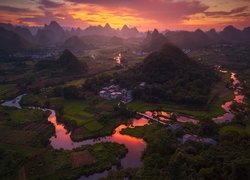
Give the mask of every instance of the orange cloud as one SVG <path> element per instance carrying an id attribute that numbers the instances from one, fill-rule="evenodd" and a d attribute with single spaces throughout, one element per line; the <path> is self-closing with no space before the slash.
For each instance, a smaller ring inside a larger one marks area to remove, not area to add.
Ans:
<path id="1" fill-rule="evenodd" d="M 103 25 L 108 22 L 113 27 L 120 28 L 125 24 L 131 26 L 135 26 L 144 31 L 155 28 L 162 30 L 169 29 L 185 29 L 192 30 L 198 28 L 208 29 L 212 27 L 221 28 L 225 25 L 231 24 L 241 28 L 250 24 L 250 15 L 249 2 L 245 0 L 241 0 L 237 1 L 233 0 L 212 0 L 208 1 L 198 0 L 32 0 L 19 0 L 18 2 L 13 0 L 0 0 L 0 22 L 9 22 L 19 24 L 42 25 L 54 19 L 64 26 L 68 26 L 85 28 L 90 25 Z"/>

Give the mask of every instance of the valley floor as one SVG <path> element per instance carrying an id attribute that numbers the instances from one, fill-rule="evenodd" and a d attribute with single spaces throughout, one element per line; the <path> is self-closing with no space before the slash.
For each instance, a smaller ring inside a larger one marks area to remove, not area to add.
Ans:
<path id="1" fill-rule="evenodd" d="M 221 106 L 226 102 L 234 100 L 234 91 L 227 87 L 230 83 L 230 74 L 221 74 L 222 81 L 215 84 L 210 96 L 208 105 L 203 107 L 197 107 L 172 104 L 157 104 L 134 101 L 117 110 L 118 101 L 107 101 L 102 99 L 96 94 L 86 91 L 83 99 L 70 99 L 60 96 L 55 96 L 53 88 L 60 86 L 65 87 L 75 86 L 79 88 L 86 81 L 85 77 L 77 77 L 65 79 L 56 79 L 57 83 L 40 89 L 31 85 L 28 93 L 21 101 L 22 109 L 18 109 L 0 106 L 0 153 L 1 157 L 0 162 L 0 178 L 20 179 L 74 179 L 81 176 L 86 176 L 112 168 L 113 165 L 118 165 L 116 169 L 109 172 L 107 179 L 117 179 L 126 177 L 138 179 L 167 177 L 171 179 L 196 178 L 204 178 L 225 179 L 229 178 L 236 179 L 245 179 L 249 177 L 250 157 L 247 151 L 250 147 L 249 141 L 250 133 L 248 98 L 250 85 L 246 82 L 250 79 L 249 69 L 240 70 L 234 68 L 237 72 L 238 77 L 243 84 L 246 104 L 242 105 L 235 105 L 232 109 L 236 115 L 232 122 L 225 124 L 215 124 L 210 119 L 222 115 L 226 112 Z M 47 120 L 49 112 L 27 109 L 31 106 L 56 109 L 57 121 L 63 124 L 70 134 L 70 138 L 76 142 L 92 138 L 98 138 L 112 134 L 115 128 L 122 124 L 130 124 L 134 116 L 133 112 L 143 112 L 153 110 L 162 110 L 170 113 L 174 112 L 179 115 L 190 116 L 200 121 L 199 126 L 188 123 L 179 123 L 182 129 L 180 132 L 173 132 L 161 125 L 154 123 L 143 126 L 126 128 L 121 131 L 121 135 L 127 135 L 147 142 L 147 148 L 142 154 L 143 166 L 134 168 L 119 168 L 121 159 L 127 154 L 128 148 L 117 143 L 107 142 L 97 143 L 93 145 L 87 145 L 73 150 L 53 149 L 49 141 L 55 132 L 54 127 Z M 180 144 L 180 138 L 186 134 L 195 134 L 201 137 L 211 137 L 217 141 L 219 145 L 213 146 L 195 142 Z M 22 88 L 20 84 L 14 84 L 15 80 L 8 76 L 9 84 L 1 84 L 0 99 L 8 99 L 23 91 L 18 92 L 16 87 Z M 114 69 L 104 72 L 108 74 L 121 71 Z M 36 83 L 30 76 L 24 78 Z M 232 69 L 231 62 L 225 68 Z M 194 52 L 194 56 L 200 55 L 201 52 Z M 223 61 L 212 62 L 213 66 Z"/>

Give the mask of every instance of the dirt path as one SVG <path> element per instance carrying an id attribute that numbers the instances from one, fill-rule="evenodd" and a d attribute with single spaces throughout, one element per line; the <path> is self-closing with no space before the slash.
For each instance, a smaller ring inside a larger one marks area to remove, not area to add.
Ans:
<path id="1" fill-rule="evenodd" d="M 21 180 L 26 180 L 27 178 L 26 177 L 25 168 L 23 164 L 19 169 L 18 175 L 18 179 Z"/>

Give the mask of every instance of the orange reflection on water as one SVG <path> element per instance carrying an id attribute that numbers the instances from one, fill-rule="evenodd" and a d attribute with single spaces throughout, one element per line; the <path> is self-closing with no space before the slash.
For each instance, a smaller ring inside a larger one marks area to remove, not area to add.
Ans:
<path id="1" fill-rule="evenodd" d="M 231 101 L 229 101 L 227 102 L 221 106 L 226 112 L 230 112 L 230 108 L 233 102 Z"/>
<path id="2" fill-rule="evenodd" d="M 161 115 L 162 115 L 169 118 L 170 116 L 170 114 L 166 112 L 162 111 L 161 110 Z"/>
<path id="3" fill-rule="evenodd" d="M 230 122 L 235 116 L 231 111 L 231 106 L 233 103 L 233 101 L 237 102 L 238 103 L 243 103 L 244 99 L 244 95 L 240 94 L 240 89 L 239 85 L 240 83 L 236 76 L 236 73 L 231 73 L 231 79 L 233 84 L 234 94 L 235 95 L 234 100 L 232 101 L 229 101 L 224 104 L 221 107 L 227 112 L 224 115 L 214 118 L 213 119 L 214 122 L 219 123 Z"/>
<path id="4" fill-rule="evenodd" d="M 115 60 L 117 64 L 121 64 L 122 54 L 120 52 L 115 58 L 114 56 L 114 60 Z"/>
<path id="5" fill-rule="evenodd" d="M 236 73 L 231 73 L 231 78 L 233 81 L 233 85 L 235 86 L 239 84 L 239 81 L 236 77 Z"/>
<path id="6" fill-rule="evenodd" d="M 82 145 L 93 144 L 100 142 L 115 142 L 120 144 L 124 144 L 128 150 L 128 152 L 125 157 L 121 160 L 121 163 L 123 167 L 138 167 L 142 165 L 141 156 L 142 151 L 146 148 L 146 143 L 141 139 L 127 135 L 123 135 L 120 133 L 123 129 L 128 128 L 132 128 L 138 126 L 143 126 L 147 124 L 148 124 L 148 120 L 144 118 L 138 119 L 134 119 L 131 125 L 130 126 L 122 125 L 118 126 L 115 130 L 113 135 L 105 137 L 96 139 L 94 139 L 84 140 L 80 142 L 75 142 L 71 140 L 70 133 L 65 129 L 64 125 L 58 123 L 56 119 L 56 115 L 54 111 L 51 111 L 51 115 L 48 117 L 48 121 L 52 123 L 55 127 L 55 136 L 51 137 L 50 139 L 52 147 L 56 149 L 61 149 L 59 148 L 68 149 L 73 149 L 82 146 Z"/>
<path id="7" fill-rule="evenodd" d="M 51 144 L 54 148 L 59 149 L 61 148 L 68 149 L 73 146 L 74 148 L 74 143 L 71 139 L 70 137 L 70 133 L 65 129 L 64 125 L 60 124 L 59 125 L 56 119 L 56 116 L 55 111 L 51 111 L 51 113 L 49 117 L 48 116 L 48 121 L 52 123 L 54 125 L 55 129 L 55 136 L 52 136 L 50 139 Z"/>
<path id="8" fill-rule="evenodd" d="M 171 119 L 171 114 L 167 112 L 163 111 L 156 111 L 150 112 L 152 111 L 146 111 L 145 114 L 151 117 L 157 118 L 158 120 L 166 122 L 168 121 L 171 122 L 169 121 L 173 121 L 175 120 Z M 182 116 L 178 116 L 176 120 L 179 122 L 183 123 L 187 123 L 198 124 L 199 122 L 199 121 L 191 117 Z"/>
<path id="9" fill-rule="evenodd" d="M 121 162 L 124 167 L 137 167 L 141 165 L 142 165 L 141 156 L 142 151 L 146 148 L 146 144 L 143 139 L 137 138 L 131 136 L 119 134 L 124 129 L 128 128 L 128 126 L 124 125 L 120 125 L 120 126 L 116 128 L 115 133 L 112 135 L 110 140 L 118 143 L 123 144 L 127 147 L 128 151 L 128 152 L 125 158 L 122 159 Z M 140 118 L 139 120 L 135 119 L 132 124 L 132 126 L 136 127 L 137 126 L 143 126 L 147 124 L 148 124 L 148 120 L 144 118 Z"/>
<path id="10" fill-rule="evenodd" d="M 132 126 L 138 127 L 139 126 L 143 126 L 148 124 L 148 119 L 144 118 L 140 118 L 139 120 L 135 120 L 132 122 Z"/>
<path id="11" fill-rule="evenodd" d="M 244 95 L 240 94 L 240 92 L 239 91 L 235 91 L 234 95 L 235 94 L 234 102 L 235 101 L 238 103 L 243 103 L 244 99 Z"/>

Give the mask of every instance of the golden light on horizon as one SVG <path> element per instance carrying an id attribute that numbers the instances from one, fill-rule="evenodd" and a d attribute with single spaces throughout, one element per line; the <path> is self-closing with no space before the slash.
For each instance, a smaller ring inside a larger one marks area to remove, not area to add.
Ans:
<path id="1" fill-rule="evenodd" d="M 107 23 L 109 23 L 111 27 L 116 28 L 121 28 L 125 25 L 127 25 L 133 27 L 137 27 L 147 23 L 149 24 L 154 22 L 156 21 L 146 19 L 139 17 L 135 14 L 131 15 L 133 14 L 127 9 L 124 9 L 124 8 L 120 10 L 122 12 L 118 13 L 117 11 L 111 11 L 104 9 L 101 8 L 97 10 L 95 14 L 89 14 L 88 12 L 80 11 L 74 12 L 70 12 L 71 15 L 76 19 L 86 20 L 89 24 L 90 25 L 95 26 L 100 25 L 104 26 Z"/>
<path id="2" fill-rule="evenodd" d="M 76 27 L 85 28 L 91 25 L 92 26 L 102 25 L 103 27 L 107 22 L 114 28 L 122 28 L 122 26 L 126 24 L 130 27 L 136 27 L 141 31 L 151 30 L 155 28 L 162 30 L 170 29 L 173 30 L 192 30 L 198 28 L 204 29 L 215 28 L 221 29 L 226 25 L 234 25 L 239 28 L 249 26 L 250 18 L 250 12 L 249 3 L 247 0 L 226 2 L 226 0 L 196 1 L 186 0 L 176 1 L 168 0 L 164 1 L 160 0 L 140 0 L 134 1 L 130 0 L 124 1 L 110 1 L 96 0 L 92 2 L 91 0 L 81 1 L 47 0 L 42 3 L 42 1 L 19 0 L 20 4 L 12 0 L 4 0 L 0 2 L 0 22 L 17 24 L 21 25 L 42 26 L 49 23 L 51 21 L 58 21 L 62 26 L 69 27 Z"/>

